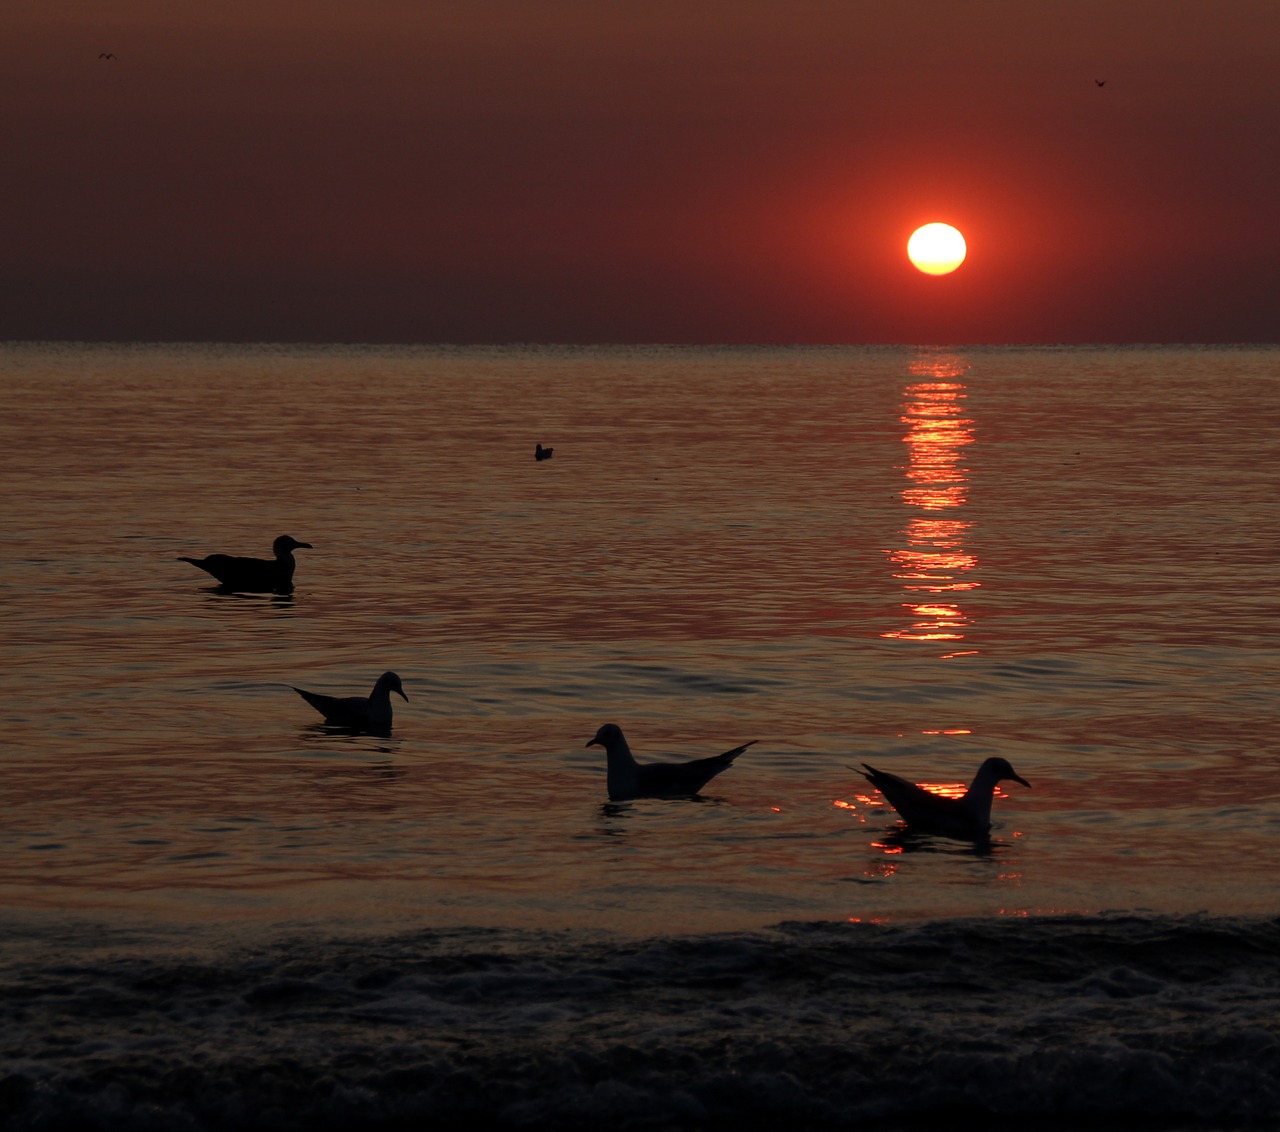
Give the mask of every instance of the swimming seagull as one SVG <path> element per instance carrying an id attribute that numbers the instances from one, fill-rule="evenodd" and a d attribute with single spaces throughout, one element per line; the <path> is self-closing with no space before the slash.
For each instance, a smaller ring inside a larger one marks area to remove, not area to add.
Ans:
<path id="1" fill-rule="evenodd" d="M 1101 87 L 1105 86 L 1106 80 L 1098 80 L 1094 79 L 1096 86 Z"/>
<path id="2" fill-rule="evenodd" d="M 990 757 L 983 762 L 966 793 L 959 799 L 949 798 L 925 789 L 896 775 L 878 770 L 864 763 L 866 779 L 878 789 L 908 825 L 922 831 L 963 838 L 984 837 L 990 830 L 993 795 L 996 784 L 1003 780 L 1013 780 L 1029 788 L 1030 784 L 1016 773 L 1008 761 L 999 757 Z"/>
<path id="3" fill-rule="evenodd" d="M 550 447 L 545 448 L 538 442 L 535 451 L 535 457 L 536 461 L 543 461 L 552 458 L 555 449 Z"/>
<path id="4" fill-rule="evenodd" d="M 620 728 L 610 722 L 600 727 L 595 736 L 586 746 L 602 746 L 607 754 L 607 788 L 610 801 L 620 801 L 645 796 L 673 796 L 694 795 L 711 779 L 729 767 L 738 756 L 756 741 L 749 742 L 717 756 L 678 763 L 637 764 Z"/>
<path id="5" fill-rule="evenodd" d="M 100 52 L 98 58 L 101 59 L 110 60 L 117 59 L 117 57 L 114 53 L 106 52 Z"/>
<path id="6" fill-rule="evenodd" d="M 216 554 L 200 559 L 182 556 L 177 559 L 192 564 L 212 575 L 224 587 L 231 590 L 250 592 L 287 592 L 293 589 L 292 580 L 296 564 L 292 552 L 298 548 L 312 548 L 312 544 L 301 542 L 287 535 L 276 537 L 273 543 L 274 560 Z"/>
<path id="7" fill-rule="evenodd" d="M 379 676 L 368 698 L 358 696 L 341 698 L 310 692 L 296 687 L 292 689 L 324 716 L 324 723 L 361 730 L 374 730 L 389 733 L 393 717 L 390 693 L 394 691 L 408 702 L 408 698 L 403 689 L 401 679 L 396 673 L 388 671 Z"/>

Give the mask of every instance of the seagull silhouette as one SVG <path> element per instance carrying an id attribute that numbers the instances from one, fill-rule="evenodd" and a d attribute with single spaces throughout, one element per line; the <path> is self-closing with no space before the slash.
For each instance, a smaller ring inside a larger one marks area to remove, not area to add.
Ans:
<path id="1" fill-rule="evenodd" d="M 542 461 L 552 458 L 555 449 L 550 447 L 545 448 L 538 442 L 535 451 L 535 460 Z"/>
<path id="2" fill-rule="evenodd" d="M 263 592 L 286 593 L 293 589 L 292 580 L 296 564 L 292 552 L 298 548 L 312 548 L 311 544 L 299 541 L 286 534 L 273 540 L 273 560 L 217 554 L 210 555 L 202 559 L 180 556 L 177 560 L 188 562 L 209 573 L 226 589 L 244 592 Z"/>
<path id="3" fill-rule="evenodd" d="M 1096 86 L 1101 87 L 1105 86 L 1106 80 L 1098 80 L 1094 79 Z"/>
<path id="4" fill-rule="evenodd" d="M 98 57 L 100 59 L 104 59 L 108 60 L 113 59 L 117 59 L 117 57 L 114 53 L 106 52 L 101 52 Z"/>
<path id="5" fill-rule="evenodd" d="M 878 789 L 908 825 L 922 831 L 969 839 L 985 837 L 991 826 L 991 812 L 994 789 L 999 780 L 1014 780 L 1030 789 L 1030 784 L 1016 773 L 1008 761 L 999 757 L 991 757 L 982 763 L 965 795 L 959 799 L 949 798 L 925 789 L 896 775 L 879 770 L 864 763 L 866 779 Z"/>
<path id="6" fill-rule="evenodd" d="M 647 796 L 663 797 L 695 795 L 711 779 L 729 767 L 738 756 L 756 741 L 752 741 L 717 756 L 678 763 L 657 763 L 642 765 L 637 763 L 618 724 L 609 723 L 600 727 L 595 736 L 586 746 L 600 746 L 605 749 L 607 758 L 607 789 L 611 802 Z"/>
<path id="7" fill-rule="evenodd" d="M 369 696 L 336 697 L 310 692 L 296 687 L 292 689 L 324 716 L 324 723 L 361 730 L 371 730 L 389 734 L 393 717 L 390 693 L 394 691 L 408 702 L 408 698 L 403 689 L 401 679 L 395 672 L 387 671 L 378 678 Z"/>

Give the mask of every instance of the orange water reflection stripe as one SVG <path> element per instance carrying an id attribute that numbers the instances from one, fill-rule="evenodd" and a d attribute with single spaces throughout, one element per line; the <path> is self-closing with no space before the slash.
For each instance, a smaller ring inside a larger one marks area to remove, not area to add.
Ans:
<path id="1" fill-rule="evenodd" d="M 956 510 L 966 504 L 968 468 L 964 464 L 965 449 L 975 441 L 974 420 L 965 414 L 966 387 L 959 379 L 968 367 L 962 358 L 952 354 L 929 355 L 913 358 L 908 368 L 913 377 L 934 379 L 910 382 L 904 389 L 901 418 L 908 430 L 903 439 L 909 453 L 904 472 L 909 484 L 899 493 L 905 505 L 917 512 L 910 517 L 903 533 L 907 546 L 887 552 L 904 592 L 927 594 L 960 594 L 981 584 L 959 576 L 979 565 L 976 556 L 964 550 L 964 541 L 972 522 L 953 517 Z M 880 633 L 883 639 L 960 642 L 971 620 L 955 602 L 911 602 L 904 606 L 914 620 L 906 627 Z M 942 510 L 954 513 L 946 519 L 934 514 Z M 970 655 L 954 649 L 946 656 Z"/>

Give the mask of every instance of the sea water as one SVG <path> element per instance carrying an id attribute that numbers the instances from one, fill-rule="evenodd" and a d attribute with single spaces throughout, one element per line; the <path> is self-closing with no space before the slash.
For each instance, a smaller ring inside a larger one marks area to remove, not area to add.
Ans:
<path id="1" fill-rule="evenodd" d="M 340 1127 L 415 1122 L 592 1127 L 826 1126 L 939 1112 L 1081 1114 L 1237 1125 L 1279 1111 L 1275 851 L 1280 825 L 1276 619 L 1280 350 L 1264 348 L 371 348 L 11 345 L 0 347 L 3 657 L 0 1110 L 16 1127 Z M 857 769 L 864 762 L 946 791 L 960 788 L 989 755 L 1005 756 L 1033 788 L 1004 784 L 990 845 L 907 835 Z M 757 740 L 699 799 L 607 802 L 601 750 L 584 746 L 604 721 L 621 724 L 640 760 L 705 756 Z M 292 595 L 224 593 L 179 555 L 267 554 L 283 532 L 304 541 Z M 406 683 L 390 737 L 334 733 L 291 689 L 362 695 L 389 668 Z"/>

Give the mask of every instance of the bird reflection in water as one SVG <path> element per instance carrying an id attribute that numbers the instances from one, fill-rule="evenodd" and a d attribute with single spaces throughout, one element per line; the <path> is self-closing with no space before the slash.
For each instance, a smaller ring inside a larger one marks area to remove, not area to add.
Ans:
<path id="1" fill-rule="evenodd" d="M 973 442 L 973 421 L 965 415 L 966 388 L 960 380 L 969 364 L 955 354 L 924 354 L 913 361 L 908 372 L 916 379 L 906 386 L 901 420 L 907 427 L 908 460 L 904 470 L 909 483 L 902 493 L 904 504 L 918 512 L 910 515 L 904 530 L 906 546 L 886 552 L 909 600 L 902 604 L 912 619 L 908 626 L 881 634 L 886 638 L 942 643 L 945 657 L 963 655 L 954 648 L 964 637 L 970 621 L 955 598 L 980 584 L 963 576 L 977 565 L 977 559 L 964 549 L 964 536 L 972 524 L 957 513 L 967 501 L 964 449 Z"/>
<path id="2" fill-rule="evenodd" d="M 665 797 L 656 797 L 644 800 L 659 805 L 681 805 L 694 804 L 708 806 L 719 806 L 727 804 L 723 798 L 699 794 Z M 614 818 L 630 818 L 635 812 L 636 799 L 617 802 L 606 802 L 601 805 L 600 812 L 603 817 Z M 602 831 L 614 833 L 619 831 L 615 828 L 602 827 Z"/>
<path id="3" fill-rule="evenodd" d="M 282 609 L 293 606 L 295 598 L 292 592 L 270 594 L 262 593 L 248 593 L 234 590 L 221 586 L 202 587 L 201 591 L 210 602 L 223 602 L 254 603 Z"/>
<path id="4" fill-rule="evenodd" d="M 379 753 L 390 754 L 395 753 L 400 741 L 393 738 L 391 724 L 369 724 L 362 727 L 318 722 L 300 727 L 300 734 L 304 741 L 311 742 L 333 739 L 379 739 L 391 741 L 392 746 L 376 745 L 368 749 Z"/>
<path id="5" fill-rule="evenodd" d="M 892 858 L 909 853 L 924 853 L 954 856 L 989 857 L 1006 850 L 1010 847 L 1010 843 L 986 834 L 961 840 L 951 839 L 941 835 L 916 830 L 906 826 L 897 826 L 871 844 L 871 848 L 886 857 Z M 894 864 L 889 871 L 897 869 Z"/>

